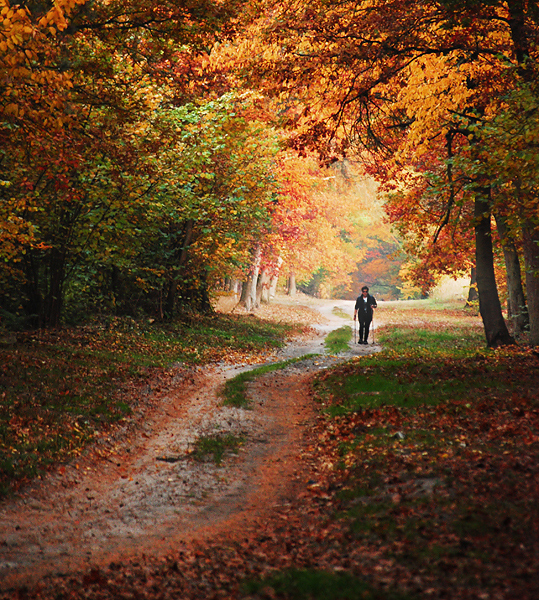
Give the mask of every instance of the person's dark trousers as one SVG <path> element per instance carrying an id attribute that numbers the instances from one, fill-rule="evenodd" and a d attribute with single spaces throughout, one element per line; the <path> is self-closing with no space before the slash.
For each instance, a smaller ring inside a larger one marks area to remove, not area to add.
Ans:
<path id="1" fill-rule="evenodd" d="M 365 343 L 367 343 L 371 321 L 371 320 L 368 321 L 364 321 L 360 320 L 359 323 L 359 341 Z"/>

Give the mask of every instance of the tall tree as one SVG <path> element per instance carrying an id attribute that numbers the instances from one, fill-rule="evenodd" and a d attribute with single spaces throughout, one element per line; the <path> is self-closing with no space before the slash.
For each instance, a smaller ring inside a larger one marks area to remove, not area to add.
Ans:
<path id="1" fill-rule="evenodd" d="M 537 8 L 535 3 L 464 0 L 434 2 L 299 2 L 273 7 L 270 19 L 256 23 L 254 28 L 267 45 L 253 46 L 255 57 L 250 67 L 255 77 L 263 76 L 275 85 L 267 91 L 288 90 L 290 105 L 302 103 L 302 110 L 292 108 L 283 114 L 296 131 L 291 143 L 299 148 L 309 145 L 318 147 L 328 159 L 351 147 L 361 147 L 375 152 L 377 158 L 396 159 L 394 163 L 405 174 L 407 161 L 414 150 L 425 157 L 428 150 L 446 165 L 446 188 L 451 195 L 451 167 L 457 155 L 468 153 L 473 162 L 473 151 L 468 142 L 468 135 L 481 143 L 476 127 L 491 119 L 493 103 L 511 86 L 519 86 L 517 67 L 534 58 L 528 42 L 537 33 Z M 467 212 L 476 226 L 475 239 L 478 244 L 478 288 L 484 307 L 483 316 L 488 345 L 512 343 L 500 312 L 496 289 L 491 284 L 494 272 L 487 246 L 491 243 L 490 233 L 485 234 L 485 223 L 473 217 L 492 208 L 474 189 L 485 187 L 480 177 L 461 190 L 469 201 L 478 200 L 475 209 Z M 451 155 L 447 154 L 447 135 L 451 136 Z M 417 170 L 420 161 L 416 160 L 412 167 Z M 380 172 L 379 162 L 373 171 Z"/>
<path id="2" fill-rule="evenodd" d="M 115 282 L 122 267 L 137 257 L 137 242 L 146 213 L 155 212 L 159 194 L 156 157 L 167 151 L 168 143 L 158 136 L 142 136 L 160 109 L 180 104 L 192 98 L 195 79 L 199 76 L 201 60 L 219 35 L 225 35 L 237 6 L 235 2 L 144 2 L 127 0 L 120 2 L 88 2 L 84 0 L 58 0 L 54 2 L 34 2 L 12 7 L 7 0 L 1 0 L 0 57 L 0 112 L 2 116 L 0 163 L 2 207 L 2 252 L 8 268 L 2 271 L 3 307 L 19 307 L 8 297 L 21 298 L 28 316 L 39 326 L 59 325 L 67 284 L 76 274 L 87 287 L 96 287 L 93 279 L 101 279 L 103 268 L 111 267 Z M 134 269 L 140 276 L 133 278 L 146 290 L 151 277 L 155 286 L 163 273 L 157 264 L 149 268 L 142 261 Z M 185 220 L 183 248 L 189 235 L 189 219 Z M 176 258 L 180 264 L 185 258 L 181 251 Z"/>

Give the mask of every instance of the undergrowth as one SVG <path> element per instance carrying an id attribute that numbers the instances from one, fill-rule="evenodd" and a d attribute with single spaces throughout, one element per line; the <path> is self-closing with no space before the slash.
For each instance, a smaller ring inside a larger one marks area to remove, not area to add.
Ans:
<path id="1" fill-rule="evenodd" d="M 280 347 L 286 338 L 299 329 L 290 324 L 264 321 L 251 316 L 216 315 L 209 316 L 191 316 L 188 321 L 162 322 L 137 321 L 129 318 L 111 318 L 104 322 L 77 328 L 17 334 L 17 338 L 0 347 L 0 497 L 8 493 L 21 483 L 39 475 L 51 465 L 74 458 L 99 434 L 129 416 L 136 407 L 137 390 L 125 394 L 126 390 L 152 379 L 173 366 L 202 364 L 226 359 L 242 361 Z"/>
<path id="2" fill-rule="evenodd" d="M 504 586 L 508 573 L 524 591 L 522 597 L 528 597 L 529 584 L 526 574 L 538 568 L 534 550 L 539 544 L 534 523 L 539 522 L 539 513 L 533 483 L 539 476 L 539 406 L 537 358 L 529 349 L 513 347 L 495 350 L 485 349 L 481 329 L 464 322 L 441 325 L 436 319 L 409 325 L 401 314 L 401 324 L 386 328 L 380 336 L 384 351 L 350 361 L 318 375 L 313 388 L 324 420 L 319 442 L 334 465 L 334 517 L 349 529 L 352 543 L 394 562 L 396 570 L 420 575 L 434 589 L 452 589 L 455 598 L 465 591 L 473 598 Z M 453 579 L 451 573 L 459 573 L 459 579 Z"/>

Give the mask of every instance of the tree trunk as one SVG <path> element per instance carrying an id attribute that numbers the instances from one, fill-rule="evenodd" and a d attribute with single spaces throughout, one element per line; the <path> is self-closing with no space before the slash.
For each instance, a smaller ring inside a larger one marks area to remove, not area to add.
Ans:
<path id="1" fill-rule="evenodd" d="M 467 301 L 467 304 L 471 304 L 478 300 L 477 285 L 477 273 L 476 268 L 474 265 L 471 269 L 470 278 L 470 283 Z"/>
<path id="2" fill-rule="evenodd" d="M 496 222 L 498 231 L 502 244 L 506 269 L 506 276 L 508 292 L 508 316 L 510 321 L 513 325 L 513 334 L 517 336 L 523 332 L 529 321 L 528 315 L 522 282 L 522 277 L 519 256 L 514 242 L 509 238 L 507 225 L 505 217 L 499 215 L 495 215 Z"/>
<path id="3" fill-rule="evenodd" d="M 200 277 L 200 283 L 196 291 L 196 308 L 198 312 L 205 314 L 209 314 L 214 312 L 211 302 L 208 289 L 208 282 L 207 271 L 203 270 Z"/>
<path id="4" fill-rule="evenodd" d="M 526 273 L 526 287 L 528 303 L 528 310 L 530 331 L 529 336 L 529 343 L 533 346 L 539 345 L 539 241 L 539 235 L 533 223 L 526 221 L 522 225 L 524 258 Z"/>
<path id="5" fill-rule="evenodd" d="M 250 303 L 250 278 L 242 283 L 241 293 L 239 302 L 245 307 L 248 312 L 251 308 Z"/>
<path id="6" fill-rule="evenodd" d="M 33 328 L 39 328 L 43 325 L 41 321 L 43 313 L 43 309 L 42 305 L 43 301 L 40 286 L 40 277 L 39 260 L 33 251 L 28 251 L 24 257 L 24 271 L 25 279 L 24 288 L 26 297 L 22 302 L 25 313 L 30 323 Z"/>
<path id="7" fill-rule="evenodd" d="M 180 270 L 187 261 L 189 247 L 192 241 L 194 226 L 194 219 L 189 219 L 185 224 L 182 239 L 182 246 L 176 250 L 177 254 L 177 261 L 175 266 L 177 270 Z M 179 275 L 177 274 L 172 276 L 171 280 L 169 282 L 165 307 L 165 312 L 168 317 L 171 317 L 174 313 L 177 295 L 177 291 Z"/>
<path id="8" fill-rule="evenodd" d="M 54 328 L 59 326 L 60 322 L 63 303 L 63 287 L 65 276 L 65 252 L 53 247 L 51 251 L 49 266 L 49 271 L 48 292 L 45 297 L 43 307 L 42 325 L 47 328 Z"/>
<path id="9" fill-rule="evenodd" d="M 261 259 L 261 248 L 258 243 L 254 251 L 253 260 L 250 272 L 247 281 L 243 284 L 240 302 L 245 308 L 247 311 L 251 311 L 256 305 L 256 297 L 258 277 Z"/>
<path id="10" fill-rule="evenodd" d="M 270 300 L 276 296 L 279 274 L 280 268 L 284 260 L 280 257 L 278 257 L 277 264 L 274 272 L 271 278 L 269 292 L 269 296 Z"/>
<path id="11" fill-rule="evenodd" d="M 236 296 L 240 296 L 241 298 L 241 295 L 243 288 L 244 285 L 242 281 L 238 279 L 237 278 L 235 285 L 235 292 Z"/>
<path id="12" fill-rule="evenodd" d="M 257 283 L 256 298 L 256 306 L 259 307 L 261 303 L 269 303 L 269 289 L 270 277 L 268 273 L 267 269 L 264 269 L 261 274 L 259 278 Z"/>
<path id="13" fill-rule="evenodd" d="M 241 296 L 242 282 L 236 278 L 232 278 L 231 280 L 230 287 L 230 291 L 234 293 L 234 297 L 236 302 L 238 301 L 238 296 Z"/>
<path id="14" fill-rule="evenodd" d="M 262 253 L 260 244 L 258 244 L 255 250 L 252 268 L 251 273 L 249 280 L 249 299 L 250 307 L 246 310 L 251 310 L 257 307 L 257 288 L 258 278 L 260 270 L 260 266 Z"/>
<path id="15" fill-rule="evenodd" d="M 503 317 L 495 278 L 492 240 L 490 202 L 477 195 L 474 208 L 475 216 L 476 263 L 477 273 L 477 283 L 479 298 L 479 305 L 488 347 L 495 347 L 512 344 L 514 340 L 510 335 Z"/>
<path id="16" fill-rule="evenodd" d="M 291 270 L 289 274 L 288 283 L 288 290 L 287 292 L 289 296 L 295 297 L 297 293 L 296 283 L 295 272 Z"/>

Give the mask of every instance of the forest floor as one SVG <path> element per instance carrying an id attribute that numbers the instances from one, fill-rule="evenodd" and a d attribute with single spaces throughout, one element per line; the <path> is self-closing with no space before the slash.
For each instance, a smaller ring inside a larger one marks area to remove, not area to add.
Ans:
<path id="1" fill-rule="evenodd" d="M 327 355 L 323 340 L 328 332 L 352 321 L 333 313 L 336 306 L 350 316 L 353 312 L 353 301 L 311 301 L 309 306 L 293 305 L 296 316 L 299 310 L 312 325 L 311 335 L 291 342 L 274 356 L 275 362 L 310 354 L 315 356 L 259 378 L 250 390 L 255 410 L 223 406 L 217 392 L 224 381 L 251 366 L 226 364 L 191 368 L 179 367 L 159 389 L 150 405 L 154 408 L 105 448 L 98 443 L 81 459 L 54 471 L 44 480 L 28 486 L 18 495 L 0 505 L 0 577 L 2 590 L 27 588 L 41 582 L 140 556 L 164 557 L 192 540 L 214 539 L 219 533 L 229 536 L 265 521 L 268 512 L 284 504 L 306 486 L 306 475 L 298 459 L 304 446 L 306 425 L 315 419 L 307 382 L 311 374 L 352 356 L 374 352 L 380 347 L 355 345 L 338 357 Z M 238 453 L 217 464 L 214 460 L 196 461 L 191 456 L 195 441 L 201 437 L 228 433 L 245 440 Z M 265 317 L 271 318 L 279 307 L 265 307 Z"/>
<path id="2" fill-rule="evenodd" d="M 352 342 L 338 356 L 327 353 L 327 333 L 352 323 L 353 302 L 300 299 L 299 303 L 275 304 L 260 312 L 261 318 L 291 320 L 291 315 L 311 328 L 264 361 L 289 361 L 283 369 L 259 374 L 248 383 L 249 408 L 224 407 L 219 391 L 226 381 L 256 365 L 231 361 L 203 367 L 178 366 L 147 387 L 151 391 L 138 412 L 113 439 L 100 439 L 80 458 L 55 469 L 0 503 L 0 600 L 202 600 L 537 600 L 539 588 L 539 353 L 525 345 L 486 350 L 478 314 L 456 303 L 441 306 L 423 302 L 379 302 L 374 337 L 384 345 L 361 346 Z M 195 460 L 197 440 L 229 436 L 238 443 L 220 459 Z"/>

